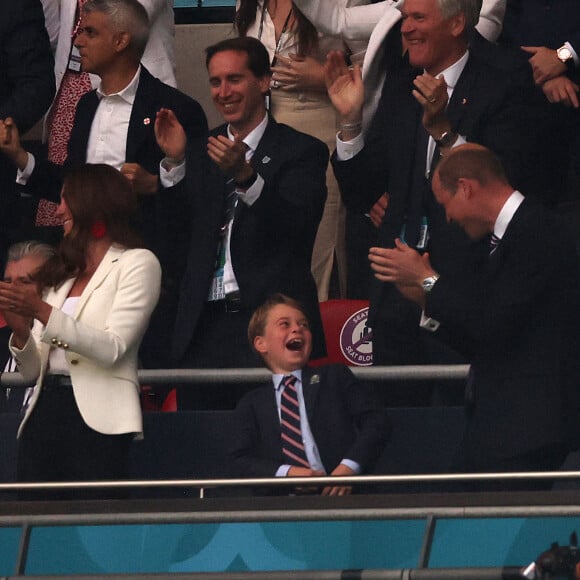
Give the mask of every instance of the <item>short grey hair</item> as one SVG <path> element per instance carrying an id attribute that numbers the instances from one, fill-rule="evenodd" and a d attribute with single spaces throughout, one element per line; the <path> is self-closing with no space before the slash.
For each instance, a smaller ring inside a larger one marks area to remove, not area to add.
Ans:
<path id="1" fill-rule="evenodd" d="M 7 263 L 19 261 L 30 256 L 38 256 L 47 260 L 56 255 L 56 249 L 51 245 L 41 242 L 33 240 L 19 242 L 14 244 L 9 248 L 6 261 Z"/>
<path id="2" fill-rule="evenodd" d="M 148 41 L 150 29 L 150 24 L 148 15 L 146 10 L 138 0 L 87 0 L 84 4 L 82 10 L 85 13 L 98 12 L 106 14 L 111 22 L 119 32 L 129 32 L 131 39 L 129 46 L 134 52 L 137 57 L 141 59 Z"/>
<path id="3" fill-rule="evenodd" d="M 474 29 L 478 22 L 480 15 L 483 0 L 437 0 L 444 20 L 450 18 L 462 12 L 465 16 L 466 28 L 467 31 Z"/>

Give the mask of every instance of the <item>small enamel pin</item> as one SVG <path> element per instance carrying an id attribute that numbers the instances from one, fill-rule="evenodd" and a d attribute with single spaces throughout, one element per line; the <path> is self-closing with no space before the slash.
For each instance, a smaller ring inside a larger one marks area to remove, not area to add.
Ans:
<path id="1" fill-rule="evenodd" d="M 462 105 L 466 105 L 468 101 L 467 98 L 463 98 L 461 102 Z"/>
<path id="2" fill-rule="evenodd" d="M 149 125 L 151 123 L 151 119 L 148 117 L 147 117 L 143 119 L 143 124 L 145 125 Z"/>
<path id="3" fill-rule="evenodd" d="M 320 381 L 320 376 L 317 374 L 316 374 L 311 377 L 310 382 L 311 385 L 316 384 L 318 384 Z"/>
<path id="4" fill-rule="evenodd" d="M 267 156 L 264 156 L 262 159 L 262 164 L 266 164 L 270 162 L 271 160 L 271 158 Z"/>

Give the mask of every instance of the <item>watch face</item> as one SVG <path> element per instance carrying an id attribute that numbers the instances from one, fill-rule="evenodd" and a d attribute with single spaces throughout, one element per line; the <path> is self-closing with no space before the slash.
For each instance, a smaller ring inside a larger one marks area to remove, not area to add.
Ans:
<path id="1" fill-rule="evenodd" d="M 563 62 L 566 62 L 572 58 L 572 54 L 570 50 L 565 46 L 561 46 L 557 51 L 557 55 L 559 59 Z"/>

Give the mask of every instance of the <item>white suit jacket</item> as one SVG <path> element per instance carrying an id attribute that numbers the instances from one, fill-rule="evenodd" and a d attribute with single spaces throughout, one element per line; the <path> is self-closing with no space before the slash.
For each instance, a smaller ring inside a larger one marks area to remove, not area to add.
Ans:
<path id="1" fill-rule="evenodd" d="M 386 0 L 373 4 L 358 6 L 335 0 L 294 0 L 297 6 L 319 31 L 330 35 L 341 36 L 346 40 L 369 40 L 363 62 L 362 73 L 365 86 L 365 105 L 363 113 L 363 126 L 365 130 L 374 115 L 380 98 L 385 77 L 385 69 L 382 58 L 384 54 L 382 45 L 387 34 L 402 17 L 398 8 L 403 1 Z M 483 0 L 483 2 L 477 29 L 488 40 L 495 41 L 500 35 L 507 0 Z"/>
<path id="2" fill-rule="evenodd" d="M 89 427 L 103 434 L 142 433 L 142 425 L 137 368 L 138 350 L 149 321 L 150 316 L 158 301 L 160 289 L 161 269 L 158 260 L 150 251 L 143 249 L 127 249 L 111 246 L 81 295 L 73 316 L 66 315 L 60 310 L 70 291 L 75 279 L 66 280 L 59 288 L 46 291 L 43 299 L 54 307 L 46 326 L 38 321 L 34 323 L 30 338 L 22 350 L 9 346 L 21 374 L 28 380 L 37 382 L 26 413 L 19 430 L 20 434 L 34 408 L 42 387 L 43 376 L 47 372 L 50 348 L 63 348 L 69 366 L 75 399 L 82 417 Z"/>

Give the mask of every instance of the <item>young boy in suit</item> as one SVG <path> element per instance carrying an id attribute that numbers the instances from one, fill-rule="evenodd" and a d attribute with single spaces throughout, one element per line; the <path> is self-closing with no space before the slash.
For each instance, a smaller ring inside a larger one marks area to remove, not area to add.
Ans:
<path id="1" fill-rule="evenodd" d="M 239 477 L 301 477 L 329 475 L 338 476 L 350 476 L 367 472 L 382 452 L 388 433 L 386 418 L 367 386 L 360 383 L 345 365 L 330 365 L 318 368 L 307 368 L 312 345 L 312 338 L 308 320 L 300 304 L 284 295 L 276 293 L 255 311 L 249 323 L 248 336 L 250 343 L 273 373 L 272 381 L 244 396 L 238 404 L 235 415 L 237 423 L 236 435 L 230 454 L 234 474 Z M 350 493 L 352 487 L 336 485 L 323 488 L 322 495 L 344 495 Z"/>

